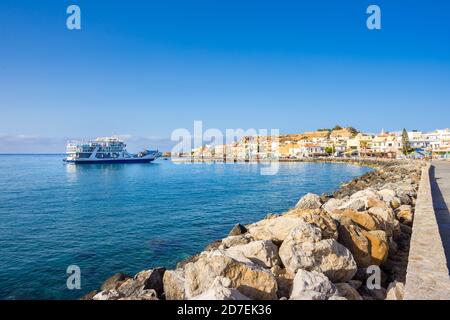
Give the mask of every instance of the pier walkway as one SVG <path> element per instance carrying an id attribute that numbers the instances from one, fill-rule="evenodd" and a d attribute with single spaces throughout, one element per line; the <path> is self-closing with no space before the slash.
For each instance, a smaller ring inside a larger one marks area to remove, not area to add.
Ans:
<path id="1" fill-rule="evenodd" d="M 450 162 L 433 161 L 432 165 L 423 168 L 416 204 L 410 245 L 404 297 L 405 300 L 443 300 L 450 300 L 450 279 L 449 275 L 450 247 Z"/>
<path id="2" fill-rule="evenodd" d="M 444 161 L 433 161 L 430 172 L 431 188 L 434 209 L 445 254 L 448 269 L 450 269 L 450 214 L 449 210 L 450 206 L 450 162 Z"/>

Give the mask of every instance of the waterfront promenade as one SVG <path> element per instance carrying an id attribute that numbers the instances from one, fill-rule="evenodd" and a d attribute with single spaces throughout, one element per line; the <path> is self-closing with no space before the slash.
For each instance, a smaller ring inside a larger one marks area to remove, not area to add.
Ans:
<path id="1" fill-rule="evenodd" d="M 450 270 L 450 214 L 449 210 L 450 206 L 450 162 L 445 161 L 433 161 L 430 173 L 431 183 L 431 188 L 433 200 L 433 205 L 435 212 L 441 238 L 446 258 L 447 266 Z"/>
<path id="2" fill-rule="evenodd" d="M 450 162 L 433 161 L 431 166 L 423 168 L 417 199 L 408 263 L 404 300 L 431 299 L 435 300 L 450 299 L 450 281 L 449 272 L 450 250 L 450 215 L 449 211 L 450 203 Z"/>

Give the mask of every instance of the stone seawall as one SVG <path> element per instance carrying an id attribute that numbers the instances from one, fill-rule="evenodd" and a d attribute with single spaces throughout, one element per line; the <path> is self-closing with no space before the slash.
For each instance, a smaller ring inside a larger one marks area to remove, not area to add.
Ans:
<path id="1" fill-rule="evenodd" d="M 416 206 L 412 236 L 411 238 L 404 299 L 415 300 L 431 299 L 433 300 L 450 299 L 450 284 L 449 271 L 447 267 L 445 253 L 440 235 L 433 204 L 430 179 L 430 164 L 423 168 L 416 202 Z"/>

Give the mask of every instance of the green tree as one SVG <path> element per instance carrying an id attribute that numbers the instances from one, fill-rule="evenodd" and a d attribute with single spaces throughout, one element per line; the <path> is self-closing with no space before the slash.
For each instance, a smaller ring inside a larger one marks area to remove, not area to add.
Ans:
<path id="1" fill-rule="evenodd" d="M 325 152 L 330 155 L 334 153 L 334 147 L 332 146 L 328 146 L 325 148 Z"/>
<path id="2" fill-rule="evenodd" d="M 402 136 L 402 152 L 404 155 L 408 155 L 412 150 L 409 139 L 408 134 L 406 130 L 407 129 L 403 129 Z"/>
<path id="3" fill-rule="evenodd" d="M 332 130 L 342 130 L 343 129 L 340 125 L 336 125 Z"/>

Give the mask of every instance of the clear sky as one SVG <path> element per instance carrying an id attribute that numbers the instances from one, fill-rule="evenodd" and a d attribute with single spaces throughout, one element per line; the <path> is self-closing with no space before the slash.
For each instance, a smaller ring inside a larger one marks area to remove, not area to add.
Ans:
<path id="1" fill-rule="evenodd" d="M 276 128 L 285 134 L 337 125 L 351 125 L 363 131 L 398 130 L 403 128 L 425 130 L 450 127 L 450 2 L 445 0 L 327 0 L 304 1 L 270 0 L 137 0 L 117 1 L 85 0 L 0 0 L 0 152 L 63 152 L 66 139 L 125 134 L 136 145 L 165 148 L 172 131 L 177 128 L 193 129 L 193 120 L 202 120 L 205 128 Z M 380 5 L 382 14 L 382 30 L 368 30 L 366 26 L 366 8 L 371 4 Z M 72 3 L 81 7 L 82 29 L 70 31 L 66 28 L 66 9 Z"/>

